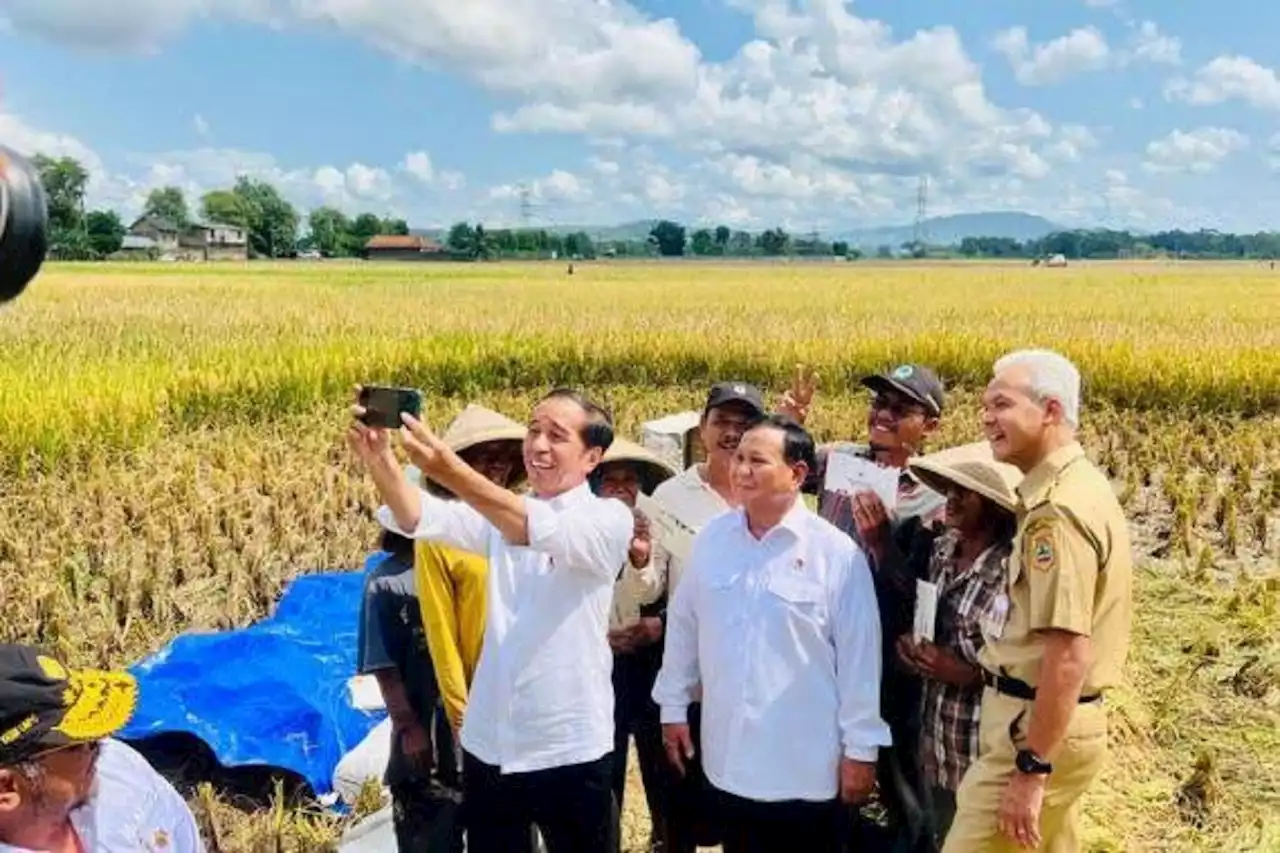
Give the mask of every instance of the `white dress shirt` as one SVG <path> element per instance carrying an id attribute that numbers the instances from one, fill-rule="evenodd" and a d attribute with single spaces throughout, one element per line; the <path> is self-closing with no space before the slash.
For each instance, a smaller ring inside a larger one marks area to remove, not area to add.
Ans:
<path id="1" fill-rule="evenodd" d="M 86 853 L 203 853 L 204 849 L 193 816 L 182 797 L 137 751 L 117 740 L 107 739 L 102 742 L 96 766 L 96 783 L 88 802 L 70 813 L 70 820 Z M 46 853 L 12 845 L 0 842 L 0 853 Z"/>
<path id="2" fill-rule="evenodd" d="M 614 582 L 627 555 L 634 525 L 632 513 L 621 500 L 596 498 L 585 483 L 549 501 L 525 494 L 530 545 L 510 545 L 493 525 L 469 505 L 421 492 L 422 512 L 416 531 L 402 531 L 387 506 L 378 509 L 378 519 L 387 529 L 415 539 L 431 539 L 488 557 L 486 623 L 482 651 L 472 683 L 460 736 L 461 746 L 476 758 L 507 773 L 527 772 L 595 761 L 613 749 L 612 653 L 606 638 Z"/>
<path id="3" fill-rule="evenodd" d="M 732 507 L 703 478 L 697 465 L 693 465 L 677 476 L 664 481 L 654 491 L 652 498 L 661 508 L 656 524 L 652 563 L 656 580 L 667 593 L 669 602 L 680 581 L 693 539 L 710 520 L 729 511 Z"/>
<path id="4" fill-rule="evenodd" d="M 685 576 L 669 609 L 664 660 L 653 691 L 663 723 L 683 723 L 697 683 L 702 682 L 702 763 L 709 782 L 725 792 L 756 801 L 806 800 L 824 802 L 837 796 L 840 757 L 873 762 L 880 747 L 891 745 L 890 730 L 880 716 L 881 632 L 874 587 L 866 558 L 852 540 L 797 501 L 780 523 L 758 540 L 750 533 L 742 508 L 713 519 L 696 538 Z"/>

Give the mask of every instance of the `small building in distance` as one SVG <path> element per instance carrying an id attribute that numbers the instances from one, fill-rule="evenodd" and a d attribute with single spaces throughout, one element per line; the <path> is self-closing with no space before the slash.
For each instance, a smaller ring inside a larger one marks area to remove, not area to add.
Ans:
<path id="1" fill-rule="evenodd" d="M 160 260 L 202 261 L 213 260 L 239 260 L 244 261 L 248 259 L 248 237 L 246 229 L 220 223 L 193 223 L 183 228 L 167 218 L 147 214 L 130 225 L 127 236 L 149 240 L 155 245 L 145 247 L 156 252 Z M 135 252 L 144 247 L 138 244 L 132 247 Z"/>
<path id="2" fill-rule="evenodd" d="M 446 247 L 434 239 L 415 235 L 376 235 L 366 242 L 363 248 L 363 255 L 368 260 L 401 261 L 436 261 L 447 260 L 451 257 Z"/>

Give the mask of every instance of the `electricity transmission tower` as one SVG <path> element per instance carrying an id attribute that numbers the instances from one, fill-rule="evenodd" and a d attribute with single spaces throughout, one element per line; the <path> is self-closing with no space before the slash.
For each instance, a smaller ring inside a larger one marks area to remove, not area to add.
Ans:
<path id="1" fill-rule="evenodd" d="M 916 216 L 913 229 L 913 245 L 916 252 L 923 254 L 929 241 L 927 218 L 928 220 L 928 174 L 921 174 L 919 178 L 917 192 Z"/>

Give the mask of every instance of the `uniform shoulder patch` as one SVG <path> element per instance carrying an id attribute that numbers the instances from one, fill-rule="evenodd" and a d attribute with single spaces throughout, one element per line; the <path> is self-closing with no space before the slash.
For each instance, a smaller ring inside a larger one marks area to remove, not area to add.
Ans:
<path id="1" fill-rule="evenodd" d="M 1034 569 L 1045 573 L 1056 566 L 1058 556 L 1055 549 L 1054 538 L 1051 525 L 1045 522 L 1039 522 L 1031 525 L 1026 532 L 1025 563 Z"/>

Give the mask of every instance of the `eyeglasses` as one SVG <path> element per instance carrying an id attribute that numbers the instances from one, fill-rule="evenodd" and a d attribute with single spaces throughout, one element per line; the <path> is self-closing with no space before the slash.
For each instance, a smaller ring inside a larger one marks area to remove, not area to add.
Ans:
<path id="1" fill-rule="evenodd" d="M 872 397 L 870 405 L 873 411 L 884 411 L 889 413 L 896 421 L 915 415 L 923 416 L 927 414 L 926 410 L 922 406 L 897 397 L 893 397 L 883 394 L 877 394 Z"/>

